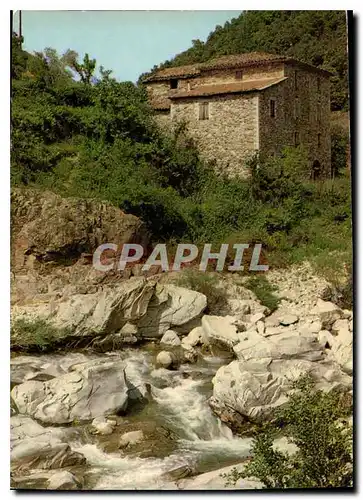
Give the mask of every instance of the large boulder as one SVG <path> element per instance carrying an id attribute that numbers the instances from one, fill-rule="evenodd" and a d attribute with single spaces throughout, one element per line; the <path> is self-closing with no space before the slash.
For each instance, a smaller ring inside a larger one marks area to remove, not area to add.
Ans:
<path id="1" fill-rule="evenodd" d="M 21 319 L 31 322 L 41 319 L 47 322 L 54 328 L 58 330 L 57 340 L 65 342 L 69 339 L 88 337 L 107 337 L 107 345 L 112 345 L 112 334 L 117 344 L 122 344 L 122 339 L 126 343 L 142 337 L 151 338 L 161 338 L 166 331 L 172 328 L 188 332 L 191 328 L 191 324 L 200 317 L 207 304 L 207 300 L 204 294 L 172 285 L 159 285 L 143 277 L 133 277 L 114 286 L 106 286 L 93 293 L 72 295 L 68 299 L 23 306 L 14 306 L 12 313 L 12 322 Z M 22 341 L 12 338 L 13 343 Z"/>
<path id="2" fill-rule="evenodd" d="M 344 327 L 337 331 L 337 335 L 333 335 L 330 331 L 324 330 L 320 331 L 318 336 L 321 346 L 327 349 L 326 352 L 329 358 L 330 358 L 337 362 L 345 373 L 352 375 L 353 371 L 353 336 L 351 331 L 348 328 Z"/>
<path id="3" fill-rule="evenodd" d="M 20 318 L 30 321 L 37 319 L 43 319 L 59 330 L 61 336 L 68 337 L 96 335 L 118 332 L 129 322 L 135 322 L 145 315 L 151 298 L 154 292 L 155 284 L 143 278 L 134 278 L 123 282 L 113 287 L 105 287 L 93 293 L 85 294 L 76 294 L 65 300 L 18 307 L 14 306 L 12 317 L 13 321 Z"/>
<path id="4" fill-rule="evenodd" d="M 236 318 L 229 316 L 222 317 L 218 316 L 212 316 L 204 315 L 202 319 L 203 339 L 205 344 L 215 345 L 223 348 L 232 349 L 241 339 L 235 323 L 236 323 Z"/>
<path id="5" fill-rule="evenodd" d="M 208 472 L 189 478 L 182 479 L 176 482 L 179 490 L 238 490 L 261 489 L 264 485 L 256 479 L 250 478 L 242 479 L 238 479 L 235 485 L 231 484 L 227 484 L 227 479 L 223 476 L 226 474 L 230 474 L 235 468 L 239 473 L 244 469 L 245 463 L 229 466 L 223 468 Z"/>
<path id="6" fill-rule="evenodd" d="M 147 312 L 138 323 L 138 331 L 141 336 L 148 338 L 162 337 L 165 332 L 171 328 L 179 332 L 184 333 L 189 332 L 194 321 L 200 317 L 207 305 L 207 297 L 201 293 L 191 290 L 170 284 L 163 285 L 158 284 L 150 302 Z"/>
<path id="7" fill-rule="evenodd" d="M 266 337 L 260 334 L 255 330 L 249 330 L 240 334 L 240 342 L 233 347 L 233 349 L 238 359 L 245 361 L 264 358 L 277 359 L 281 359 L 302 358 L 312 360 L 317 360 L 322 358 L 323 353 L 320 345 L 315 336 L 300 336 L 298 331 L 285 329 L 279 333 Z"/>
<path id="8" fill-rule="evenodd" d="M 81 489 L 81 484 L 79 480 L 70 472 L 65 470 L 62 470 L 55 473 L 48 479 L 47 484 L 47 490 L 63 490 L 67 491 L 72 490 L 77 490 Z"/>
<path id="9" fill-rule="evenodd" d="M 44 423 L 57 424 L 71 423 L 76 420 L 81 421 L 87 421 L 98 417 L 127 410 L 130 392 L 133 399 L 138 395 L 141 401 L 144 397 L 142 393 L 148 392 L 135 387 L 127 377 L 127 367 L 123 361 L 109 361 L 99 360 L 73 366 L 73 371 L 46 382 L 34 381 L 25 382 L 13 388 L 11 395 L 20 413 L 29 415 Z"/>
<path id="10" fill-rule="evenodd" d="M 322 300 L 323 299 L 318 299 L 316 305 L 311 312 L 311 314 L 315 314 L 320 318 L 322 325 L 322 329 L 330 330 L 335 321 L 341 319 L 344 314 L 342 310 L 335 304 L 331 302 Z"/>
<path id="11" fill-rule="evenodd" d="M 352 379 L 341 371 L 337 364 L 332 362 L 317 363 L 302 359 L 274 359 L 261 357 L 244 361 L 236 360 L 226 366 L 222 366 L 217 372 L 213 380 L 213 395 L 211 401 L 211 406 L 227 424 L 233 427 L 233 423 L 236 419 L 234 413 L 249 421 L 256 422 L 268 419 L 275 408 L 279 407 L 287 402 L 287 396 L 292 391 L 293 382 L 308 373 L 316 380 L 316 387 L 325 390 L 351 390 Z"/>
<path id="12" fill-rule="evenodd" d="M 56 469 L 69 466 L 79 465 L 85 463 L 85 457 L 81 454 L 72 450 L 66 440 L 66 431 L 62 429 L 49 427 L 44 427 L 27 416 L 18 415 L 10 418 L 11 430 L 11 464 L 13 469 L 25 468 Z"/>
<path id="13" fill-rule="evenodd" d="M 60 263 L 66 259 L 74 259 L 80 257 L 82 253 L 92 253 L 101 243 L 113 243 L 120 246 L 125 243 L 138 243 L 146 247 L 148 243 L 148 234 L 145 224 L 134 215 L 126 214 L 113 205 L 93 199 L 63 198 L 53 192 L 27 188 L 14 188 L 11 195 L 12 239 L 13 265 L 18 268 L 23 266 L 27 257 L 32 255 L 41 261 L 54 261 Z"/>

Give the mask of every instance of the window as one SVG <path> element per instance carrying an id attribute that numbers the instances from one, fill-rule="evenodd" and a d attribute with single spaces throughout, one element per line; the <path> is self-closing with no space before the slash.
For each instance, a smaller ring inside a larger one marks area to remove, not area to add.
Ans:
<path id="1" fill-rule="evenodd" d="M 209 103 L 207 102 L 203 102 L 199 104 L 199 120 L 208 120 L 209 118 Z"/>
<path id="2" fill-rule="evenodd" d="M 187 85 L 187 91 L 189 92 L 191 89 L 190 83 L 188 80 Z"/>
<path id="3" fill-rule="evenodd" d="M 320 103 L 318 103 L 316 109 L 316 119 L 319 123 L 321 120 L 321 107 Z"/>
<path id="4" fill-rule="evenodd" d="M 271 118 L 275 118 L 276 116 L 276 100 L 274 99 L 270 99 L 270 116 Z"/>
<path id="5" fill-rule="evenodd" d="M 170 82 L 170 88 L 173 89 L 177 89 L 178 87 L 178 80 L 176 79 L 171 79 Z"/>
<path id="6" fill-rule="evenodd" d="M 294 104 L 294 118 L 297 119 L 300 117 L 300 103 L 298 98 L 296 98 Z"/>
<path id="7" fill-rule="evenodd" d="M 319 94 L 321 90 L 321 81 L 320 77 L 317 77 L 317 90 Z"/>
<path id="8" fill-rule="evenodd" d="M 242 80 L 243 72 L 241 70 L 237 70 L 239 71 L 236 71 L 235 78 L 238 80 Z"/>
<path id="9" fill-rule="evenodd" d="M 294 85 L 295 91 L 298 90 L 298 72 L 296 71 L 294 71 Z"/>
<path id="10" fill-rule="evenodd" d="M 321 133 L 318 133 L 317 137 L 318 147 L 321 147 Z"/>
<path id="11" fill-rule="evenodd" d="M 299 146 L 300 142 L 300 136 L 299 132 L 295 132 L 294 135 L 294 143 L 295 147 Z"/>

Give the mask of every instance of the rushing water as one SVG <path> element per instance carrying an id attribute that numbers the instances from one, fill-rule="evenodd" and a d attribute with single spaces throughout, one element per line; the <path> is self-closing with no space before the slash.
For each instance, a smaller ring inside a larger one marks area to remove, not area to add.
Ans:
<path id="1" fill-rule="evenodd" d="M 126 351 L 110 353 L 101 357 L 127 360 L 127 372 L 132 375 L 132 380 L 135 385 L 147 382 L 151 388 L 152 399 L 145 411 L 132 416 L 138 421 L 155 419 L 159 425 L 173 432 L 177 439 L 176 448 L 170 453 L 161 454 L 156 457 L 145 458 L 119 453 L 106 453 L 93 442 L 81 440 L 70 442 L 72 449 L 80 452 L 88 459 L 85 474 L 87 482 L 86 486 L 96 489 L 161 489 L 176 486 L 167 474 L 184 467 L 193 473 L 204 472 L 242 461 L 248 454 L 250 447 L 250 438 L 235 438 L 230 431 L 212 412 L 208 404 L 212 389 L 211 381 L 218 367 L 223 363 L 223 359 L 207 357 L 196 364 L 182 366 L 177 370 L 155 369 L 153 365 L 153 356 L 150 352 L 139 349 L 131 349 Z M 44 357 L 44 361 L 52 364 L 52 359 L 59 364 L 59 355 Z M 63 365 L 66 361 L 61 357 Z"/>
<path id="2" fill-rule="evenodd" d="M 244 459 L 248 455 L 251 442 L 249 438 L 240 439 L 233 436 L 231 430 L 220 421 L 212 412 L 207 402 L 212 390 L 211 379 L 223 360 L 216 358 L 205 358 L 201 364 L 181 366 L 177 372 L 164 369 L 153 369 L 149 355 L 141 351 L 135 352 L 127 358 L 128 372 L 132 371 L 137 379 L 150 382 L 155 414 L 162 425 L 171 430 L 179 437 L 176 451 L 163 458 L 138 458 L 105 453 L 94 444 L 83 444 L 76 449 L 84 454 L 93 474 L 97 479 L 93 489 L 150 489 L 168 487 L 172 484 L 165 474 L 184 466 L 188 466 L 194 471 L 202 472 L 215 469 Z"/>

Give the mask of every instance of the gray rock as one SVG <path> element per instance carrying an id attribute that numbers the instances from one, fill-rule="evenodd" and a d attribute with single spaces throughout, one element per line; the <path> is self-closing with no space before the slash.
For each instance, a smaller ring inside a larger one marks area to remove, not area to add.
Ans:
<path id="1" fill-rule="evenodd" d="M 130 447 L 140 442 L 144 439 L 144 435 L 141 429 L 136 431 L 127 432 L 120 437 L 119 447 L 122 448 Z"/>
<path id="2" fill-rule="evenodd" d="M 262 483 L 257 480 L 251 478 L 239 479 L 234 486 L 226 483 L 228 481 L 222 476 L 225 474 L 229 474 L 233 469 L 237 469 L 238 472 L 241 472 L 245 466 L 245 463 L 235 465 L 226 467 L 194 476 L 195 477 L 182 479 L 177 482 L 178 488 L 181 490 L 228 490 L 236 489 L 235 490 L 261 489 L 263 487 Z M 249 444 L 246 439 L 246 458 L 247 456 L 247 448 L 249 451 Z"/>
<path id="3" fill-rule="evenodd" d="M 259 320 L 256 324 L 257 332 L 261 335 L 263 335 L 265 331 L 265 325 L 263 321 Z"/>
<path id="4" fill-rule="evenodd" d="M 193 329 L 192 329 L 188 335 L 182 339 L 182 345 L 183 347 L 187 345 L 191 347 L 194 347 L 198 345 L 203 343 L 203 328 L 201 327 L 197 327 Z"/>
<path id="5" fill-rule="evenodd" d="M 203 315 L 202 319 L 203 339 L 205 344 L 216 345 L 225 348 L 230 349 L 240 341 L 240 335 L 237 331 L 237 328 L 234 323 L 236 318 L 229 316 L 224 317 Z"/>
<path id="6" fill-rule="evenodd" d="M 316 306 L 313 309 L 310 313 L 318 315 L 322 323 L 323 330 L 324 329 L 330 330 L 334 322 L 339 319 L 343 317 L 343 311 L 335 304 L 331 302 L 318 299 Z"/>
<path id="7" fill-rule="evenodd" d="M 234 414 L 241 415 L 252 421 L 259 422 L 270 418 L 272 411 L 287 402 L 288 396 L 292 389 L 293 382 L 309 372 L 316 382 L 316 388 L 326 390 L 342 390 L 347 391 L 351 388 L 352 378 L 342 372 L 336 363 L 325 361 L 321 363 L 313 362 L 303 359 L 279 359 L 263 358 L 262 355 L 248 361 L 236 360 L 218 370 L 213 380 L 213 397 L 214 403 L 213 408 L 218 406 L 226 411 L 231 408 L 231 417 L 228 421 L 228 416 L 224 414 L 224 421 L 232 427 Z"/>
<path id="8" fill-rule="evenodd" d="M 297 323 L 299 320 L 298 316 L 297 316 L 293 314 L 289 314 L 287 313 L 280 317 L 280 324 L 284 326 L 288 326 Z"/>
<path id="9" fill-rule="evenodd" d="M 92 420 L 96 417 L 110 414 L 114 414 L 127 408 L 129 391 L 135 388 L 131 380 L 127 380 L 127 368 L 124 362 L 118 361 L 97 360 L 73 366 L 73 371 L 47 382 L 29 381 L 14 387 L 11 393 L 13 399 L 20 413 L 30 415 L 43 423 L 55 423 L 60 424 L 69 423 L 75 420 L 85 421 Z"/>
<path id="10" fill-rule="evenodd" d="M 296 331 L 289 331 L 285 329 L 284 333 L 278 334 L 268 337 L 261 336 L 256 331 L 246 331 L 242 339 L 233 349 L 238 359 L 248 361 L 252 359 L 265 358 L 280 359 L 301 358 L 312 351 L 321 350 L 321 347 L 314 336 L 306 337 L 298 335 Z"/>
<path id="11" fill-rule="evenodd" d="M 78 465 L 85 463 L 85 457 L 81 454 L 72 450 L 66 441 L 67 437 L 67 431 L 63 429 L 48 427 L 44 428 L 29 417 L 18 415 L 11 418 L 11 462 L 12 468 L 25 468 L 56 469 L 69 466 Z"/>
<path id="12" fill-rule="evenodd" d="M 92 427 L 95 431 L 97 434 L 104 435 L 108 435 L 112 434 L 115 428 L 116 424 L 117 423 L 113 420 L 109 420 L 104 417 L 96 417 L 92 422 Z"/>
<path id="13" fill-rule="evenodd" d="M 174 354 L 170 352 L 166 351 L 162 351 L 157 355 L 156 360 L 156 364 L 168 369 L 168 368 L 172 368 L 174 367 L 177 360 Z"/>
<path id="14" fill-rule="evenodd" d="M 81 489 L 81 484 L 75 476 L 68 471 L 64 470 L 57 472 L 50 477 L 47 482 L 47 490 L 77 490 Z"/>
<path id="15" fill-rule="evenodd" d="M 149 338 L 155 337 L 159 338 L 169 329 L 176 329 L 182 333 L 186 333 L 190 331 L 190 325 L 200 317 L 207 305 L 207 300 L 206 296 L 198 292 L 173 285 L 157 285 L 156 289 L 145 315 L 141 319 L 138 323 L 139 333 L 143 336 Z"/>
<path id="16" fill-rule="evenodd" d="M 172 330 L 167 330 L 161 339 L 160 342 L 162 344 L 173 346 L 180 346 L 181 344 L 181 342 L 177 334 L 177 333 Z"/>

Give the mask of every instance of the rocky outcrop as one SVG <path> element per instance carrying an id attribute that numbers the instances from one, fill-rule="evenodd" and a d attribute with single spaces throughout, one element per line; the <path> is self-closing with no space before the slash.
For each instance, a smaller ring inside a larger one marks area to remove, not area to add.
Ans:
<path id="1" fill-rule="evenodd" d="M 114 243 L 120 246 L 125 243 L 138 243 L 146 247 L 148 243 L 148 235 L 144 223 L 136 217 L 130 214 L 126 214 L 114 206 L 110 204 L 91 199 L 63 198 L 51 192 L 27 188 L 14 188 L 11 195 L 12 239 L 12 245 L 13 265 L 15 270 L 23 267 L 30 256 L 34 256 L 37 260 L 46 262 L 53 261 L 62 263 L 63 259 L 76 260 L 84 253 L 92 253 L 101 243 Z"/>
<path id="2" fill-rule="evenodd" d="M 73 490 L 77 490 L 81 489 L 81 482 L 77 479 L 75 475 L 65 470 L 61 470 L 63 471 L 58 471 L 49 478 L 47 482 L 47 490 L 62 490 L 66 491 Z"/>
<path id="3" fill-rule="evenodd" d="M 99 360 L 73 366 L 70 372 L 46 382 L 34 381 L 28 381 L 14 387 L 11 394 L 19 413 L 29 415 L 41 422 L 53 424 L 64 424 L 76 421 L 88 421 L 100 416 L 112 414 L 126 410 L 129 402 L 130 397 L 144 399 L 148 392 L 146 387 L 131 383 L 133 378 L 128 378 L 127 367 L 123 361 L 109 361 Z"/>
<path id="4" fill-rule="evenodd" d="M 51 427 L 44 427 L 27 416 L 18 415 L 11 418 L 10 422 L 11 428 L 11 463 L 13 469 L 56 469 L 70 466 L 85 464 L 85 457 L 81 454 L 72 450 L 66 441 L 67 437 L 65 430 Z"/>
<path id="5" fill-rule="evenodd" d="M 238 332 L 239 341 L 232 346 L 237 359 L 226 366 L 222 366 L 217 372 L 213 380 L 213 395 L 210 401 L 211 407 L 222 420 L 233 429 L 240 432 L 247 422 L 259 422 L 270 418 L 275 408 L 285 404 L 293 387 L 293 383 L 303 375 L 310 374 L 316 382 L 316 387 L 327 391 L 334 390 L 349 391 L 352 387 L 352 336 L 349 319 L 351 315 L 344 312 L 333 304 L 318 300 L 317 304 L 312 308 L 309 316 L 301 319 L 285 310 L 276 312 L 268 318 L 249 318 L 249 323 L 240 324 L 242 331 Z M 331 330 L 321 330 L 323 325 Z M 263 326 L 259 324 L 262 320 Z"/>
<path id="6" fill-rule="evenodd" d="M 142 277 L 135 277 L 111 287 L 106 285 L 94 293 L 73 295 L 65 300 L 58 300 L 30 305 L 13 307 L 12 316 L 13 322 L 20 318 L 31 322 L 37 319 L 43 319 L 59 330 L 59 340 L 66 342 L 68 338 L 96 337 L 101 338 L 111 334 L 115 336 L 114 340 L 122 342 L 122 338 L 130 342 L 130 337 L 141 338 L 160 338 L 169 328 L 176 328 L 180 331 L 190 331 L 194 321 L 198 319 L 205 308 L 207 303 L 206 297 L 200 293 L 172 285 L 161 285 Z M 109 337 L 108 342 L 113 341 Z"/>
<path id="7" fill-rule="evenodd" d="M 177 482 L 177 486 L 179 490 L 238 490 L 261 489 L 264 485 L 256 479 L 251 478 L 245 479 L 238 479 L 235 485 L 231 484 L 227 484 L 227 479 L 223 476 L 230 474 L 235 469 L 239 472 L 244 471 L 245 463 L 235 465 L 226 467 L 212 471 L 197 475 L 196 477 L 182 479 Z"/>

